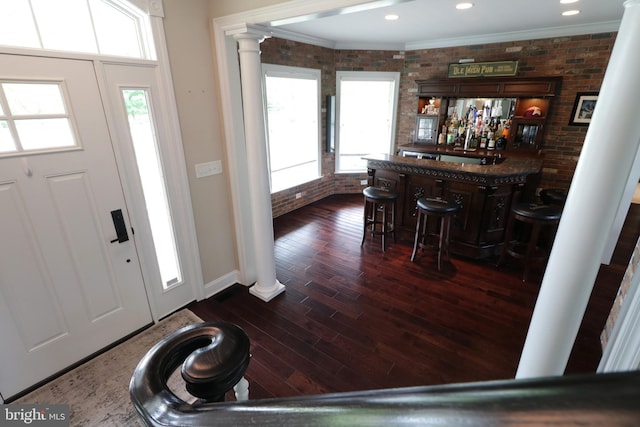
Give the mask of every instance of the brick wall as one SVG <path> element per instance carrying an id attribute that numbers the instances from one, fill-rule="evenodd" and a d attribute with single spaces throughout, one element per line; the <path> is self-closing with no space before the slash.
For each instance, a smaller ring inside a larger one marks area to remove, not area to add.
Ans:
<path id="1" fill-rule="evenodd" d="M 569 187 L 586 133 L 587 127 L 568 126 L 569 119 L 577 92 L 599 90 L 615 39 L 616 33 L 598 34 L 491 44 L 400 52 L 396 51 L 334 50 L 276 38 L 267 39 L 261 44 L 262 62 L 266 63 L 322 69 L 323 117 L 323 148 L 325 142 L 324 120 L 325 96 L 336 92 L 335 71 L 401 71 L 401 79 L 396 138 L 396 146 L 412 142 L 417 104 L 417 86 L 415 81 L 433 78 L 446 78 L 449 63 L 456 62 L 462 58 L 474 58 L 476 62 L 503 60 L 519 60 L 519 77 L 548 76 L 563 76 L 560 94 L 554 99 L 545 134 L 545 159 L 541 187 Z M 360 180 L 366 179 L 366 174 L 335 174 L 335 158 L 333 153 L 324 153 L 322 161 L 323 179 L 272 195 L 274 217 L 332 194 L 361 192 Z M 296 193 L 301 193 L 302 197 L 296 200 Z"/>

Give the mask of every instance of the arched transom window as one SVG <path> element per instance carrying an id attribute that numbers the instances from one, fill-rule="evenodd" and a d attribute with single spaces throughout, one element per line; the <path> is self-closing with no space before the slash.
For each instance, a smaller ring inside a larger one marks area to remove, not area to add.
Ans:
<path id="1" fill-rule="evenodd" d="M 138 8 L 125 0 L 0 0 L 0 45 L 15 47 L 75 52 L 155 60 L 155 56 L 148 15 Z"/>

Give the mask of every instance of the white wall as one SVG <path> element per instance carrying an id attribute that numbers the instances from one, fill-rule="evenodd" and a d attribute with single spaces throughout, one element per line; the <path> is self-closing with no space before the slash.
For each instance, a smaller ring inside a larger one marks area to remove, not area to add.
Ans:
<path id="1" fill-rule="evenodd" d="M 203 275 L 205 284 L 216 280 L 236 270 L 237 266 L 227 171 L 225 159 L 223 135 L 219 119 L 218 94 L 213 65 L 209 18 L 209 0 L 164 0 L 164 22 L 171 67 L 177 102 L 190 186 Z M 223 174 L 199 178 L 195 177 L 195 164 L 221 159 L 223 167 Z"/>

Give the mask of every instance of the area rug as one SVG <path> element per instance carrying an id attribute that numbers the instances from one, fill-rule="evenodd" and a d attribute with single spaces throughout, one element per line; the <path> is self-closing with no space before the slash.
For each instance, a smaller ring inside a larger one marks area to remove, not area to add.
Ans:
<path id="1" fill-rule="evenodd" d="M 70 404 L 70 426 L 143 426 L 129 398 L 129 383 L 133 372 L 138 363 L 150 348 L 166 336 L 185 326 L 203 322 L 200 318 L 187 309 L 177 312 L 108 351 L 15 401 L 15 403 L 56 404 Z M 169 388 L 184 400 L 189 398 L 178 370 L 168 381 Z"/>

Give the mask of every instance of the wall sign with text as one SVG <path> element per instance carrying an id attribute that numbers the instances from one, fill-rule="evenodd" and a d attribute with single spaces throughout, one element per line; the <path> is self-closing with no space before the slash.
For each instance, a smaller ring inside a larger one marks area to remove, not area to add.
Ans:
<path id="1" fill-rule="evenodd" d="M 462 63 L 455 63 L 449 64 L 448 77 L 475 77 L 516 76 L 518 65 L 518 61 L 498 61 L 496 62 Z"/>

